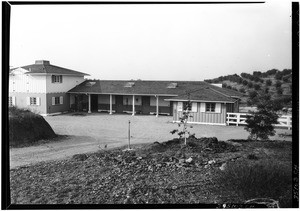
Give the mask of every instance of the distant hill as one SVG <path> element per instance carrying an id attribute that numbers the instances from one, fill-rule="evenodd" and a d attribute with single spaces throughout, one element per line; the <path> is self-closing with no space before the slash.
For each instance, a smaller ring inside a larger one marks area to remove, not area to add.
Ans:
<path id="1" fill-rule="evenodd" d="M 234 74 L 233 75 L 221 76 L 217 78 L 205 80 L 206 82 L 216 84 L 222 84 L 222 87 L 225 88 L 235 90 L 243 93 L 245 97 L 242 98 L 242 104 L 247 105 L 247 101 L 249 106 L 249 98 L 255 95 L 256 92 L 262 92 L 269 93 L 272 97 L 272 99 L 279 99 L 284 102 L 284 107 L 291 107 L 292 91 L 292 69 L 285 69 L 281 71 L 276 69 L 272 69 L 265 72 L 255 71 L 251 74 L 247 73 L 241 73 L 240 75 Z"/>

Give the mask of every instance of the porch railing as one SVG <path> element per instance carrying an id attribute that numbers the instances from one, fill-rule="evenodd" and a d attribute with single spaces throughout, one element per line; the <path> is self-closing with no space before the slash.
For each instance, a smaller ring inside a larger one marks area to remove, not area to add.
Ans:
<path id="1" fill-rule="evenodd" d="M 247 125 L 246 120 L 247 115 L 252 115 L 248 113 L 227 113 L 227 119 L 226 121 L 227 125 L 237 125 L 235 126 L 243 125 Z M 278 120 L 278 124 L 273 125 L 276 127 L 281 127 L 289 129 L 289 130 L 292 129 L 292 116 L 286 115 L 281 115 Z"/>

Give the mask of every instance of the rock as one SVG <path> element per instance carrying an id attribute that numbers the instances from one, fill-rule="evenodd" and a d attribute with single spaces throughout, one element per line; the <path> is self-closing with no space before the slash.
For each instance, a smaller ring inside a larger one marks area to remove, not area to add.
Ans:
<path id="1" fill-rule="evenodd" d="M 83 161 L 87 159 L 89 157 L 85 154 L 75 154 L 75 156 L 74 154 L 72 158 L 77 161 Z"/>
<path id="2" fill-rule="evenodd" d="M 185 162 L 190 163 L 194 162 L 193 161 L 192 157 L 191 157 L 187 159 L 186 158 Z"/>
<path id="3" fill-rule="evenodd" d="M 179 163 L 182 163 L 180 164 L 185 163 L 185 159 L 179 159 Z"/>
<path id="4" fill-rule="evenodd" d="M 255 199 L 248 200 L 244 203 L 247 204 L 261 204 L 266 206 L 266 208 L 280 208 L 279 203 L 280 202 L 269 198 L 257 198 Z"/>
<path id="5" fill-rule="evenodd" d="M 227 163 L 224 163 L 218 168 L 222 171 L 224 171 L 227 167 Z"/>
<path id="6" fill-rule="evenodd" d="M 210 160 L 209 162 L 208 160 L 208 165 L 210 165 L 216 163 L 216 161 L 214 160 Z"/>

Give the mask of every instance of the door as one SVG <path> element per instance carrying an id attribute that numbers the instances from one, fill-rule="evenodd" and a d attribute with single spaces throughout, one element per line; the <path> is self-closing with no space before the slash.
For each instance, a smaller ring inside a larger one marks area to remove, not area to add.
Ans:
<path id="1" fill-rule="evenodd" d="M 94 112 L 98 112 L 98 95 L 94 94 L 92 94 L 91 97 L 91 111 Z"/>
<path id="2" fill-rule="evenodd" d="M 123 96 L 121 95 L 117 95 L 116 94 L 115 99 L 116 113 L 123 113 Z"/>
<path id="3" fill-rule="evenodd" d="M 150 96 L 142 96 L 142 114 L 150 114 Z"/>

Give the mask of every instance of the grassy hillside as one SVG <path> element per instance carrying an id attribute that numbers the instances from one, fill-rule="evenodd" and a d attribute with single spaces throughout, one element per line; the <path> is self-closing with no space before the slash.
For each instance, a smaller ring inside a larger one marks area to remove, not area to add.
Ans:
<path id="1" fill-rule="evenodd" d="M 236 74 L 217 77 L 219 78 L 205 80 L 206 82 L 211 83 L 215 83 L 222 84 L 224 88 L 235 90 L 241 92 L 246 96 L 242 100 L 242 104 L 246 105 L 248 100 L 251 95 L 256 92 L 260 92 L 269 93 L 272 97 L 272 99 L 280 99 L 283 103 L 285 107 L 291 107 L 292 83 L 292 69 L 285 69 L 281 71 L 276 69 L 272 69 L 265 72 L 255 71 L 251 74 L 246 73 L 242 73 L 239 75 Z"/>

